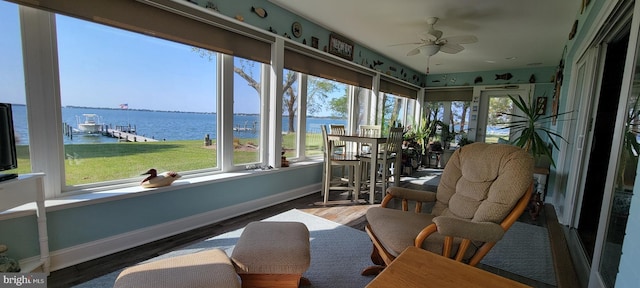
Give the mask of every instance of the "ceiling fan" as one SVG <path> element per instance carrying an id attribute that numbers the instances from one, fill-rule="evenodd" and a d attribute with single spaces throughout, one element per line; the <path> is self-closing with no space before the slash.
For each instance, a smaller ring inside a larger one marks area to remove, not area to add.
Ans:
<path id="1" fill-rule="evenodd" d="M 434 28 L 435 23 L 440 19 L 436 17 L 430 17 L 426 19 L 429 26 L 427 31 L 419 34 L 420 42 L 408 43 L 407 44 L 414 44 L 419 46 L 409 51 L 406 55 L 411 56 L 423 53 L 428 57 L 432 56 L 441 51 L 442 53 L 455 54 L 460 52 L 466 49 L 461 44 L 470 44 L 478 41 L 477 37 L 472 35 L 460 36 L 455 36 L 442 38 L 443 32 Z M 404 44 L 398 44 L 401 45 L 406 45 Z"/>

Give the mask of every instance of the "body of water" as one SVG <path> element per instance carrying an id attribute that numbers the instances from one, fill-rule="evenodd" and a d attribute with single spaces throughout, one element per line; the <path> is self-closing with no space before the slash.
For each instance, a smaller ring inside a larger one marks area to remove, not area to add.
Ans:
<path id="1" fill-rule="evenodd" d="M 119 109 L 110 109 L 63 107 L 62 112 L 62 122 L 67 124 L 77 129 L 78 120 L 84 121 L 83 114 L 95 114 L 99 116 L 100 122 L 113 128 L 117 126 L 131 126 L 136 128 L 137 134 L 143 136 L 160 140 L 202 140 L 208 133 L 211 139 L 217 139 L 217 123 L 216 114 L 182 112 L 146 111 Z M 20 145 L 29 144 L 28 126 L 26 106 L 22 105 L 13 105 L 14 128 L 20 140 Z M 73 138 L 64 136 L 64 144 L 102 143 L 117 142 L 117 139 L 96 135 L 90 135 L 74 134 Z M 346 120 L 342 119 L 320 118 L 309 117 L 307 121 L 307 131 L 320 132 L 320 125 L 339 124 L 346 124 Z M 234 115 L 234 127 L 248 128 L 259 127 L 260 120 L 257 115 Z M 234 138 L 252 138 L 256 137 L 258 130 L 234 131 Z M 283 130 L 287 133 L 288 123 L 288 117 L 283 117 Z"/>

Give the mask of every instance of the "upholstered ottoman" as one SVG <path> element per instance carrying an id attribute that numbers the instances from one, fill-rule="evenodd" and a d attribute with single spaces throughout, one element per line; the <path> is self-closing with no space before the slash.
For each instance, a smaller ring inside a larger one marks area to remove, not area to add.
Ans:
<path id="1" fill-rule="evenodd" d="M 242 287 L 297 287 L 301 285 L 309 285 L 309 280 L 301 276 L 310 267 L 310 252 L 309 231 L 304 224 L 297 222 L 251 222 L 245 228 L 232 252 L 231 258 L 242 281 Z"/>
<path id="2" fill-rule="evenodd" d="M 188 287 L 193 288 L 216 287 L 241 287 L 239 279 L 234 267 L 229 258 L 223 250 L 217 249 L 213 249 L 205 251 L 163 259 L 130 267 L 122 271 L 117 278 L 115 282 L 114 288 L 148 288 L 171 287 Z"/>

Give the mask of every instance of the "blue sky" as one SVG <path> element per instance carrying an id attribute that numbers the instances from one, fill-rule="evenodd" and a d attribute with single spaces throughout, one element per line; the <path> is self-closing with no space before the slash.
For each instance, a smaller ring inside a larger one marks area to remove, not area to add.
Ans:
<path id="1" fill-rule="evenodd" d="M 0 19 L 3 19 L 0 28 L 0 56 L 0 102 L 19 103 L 23 104 L 25 101 L 24 77 L 23 73 L 20 37 L 17 10 L 16 5 L 0 1 Z"/>
<path id="2" fill-rule="evenodd" d="M 146 109 L 200 112 L 214 112 L 216 108 L 215 98 L 216 84 L 216 69 L 215 62 L 202 57 L 189 46 L 63 16 L 56 16 L 58 31 L 58 44 L 62 105 L 118 108 L 120 104 L 127 103 L 131 109 Z M 0 43 L 0 102 L 25 104 L 24 92 L 24 80 L 17 8 L 15 4 L 0 1 L 0 19 L 2 19 Z M 249 87 L 243 79 L 235 77 L 235 113 L 257 113 L 259 108 L 256 91 Z"/>

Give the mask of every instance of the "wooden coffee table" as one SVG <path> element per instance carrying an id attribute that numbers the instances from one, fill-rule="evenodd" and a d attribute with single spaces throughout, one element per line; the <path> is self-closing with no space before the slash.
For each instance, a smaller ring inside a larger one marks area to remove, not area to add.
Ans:
<path id="1" fill-rule="evenodd" d="M 409 247 L 404 251 L 370 283 L 365 287 L 372 288 L 380 288 L 395 287 L 410 288 L 439 287 L 443 288 L 450 287 L 487 287 L 496 288 L 531 287 L 507 278 L 502 277 L 480 269 L 436 254 L 416 247 Z"/>

